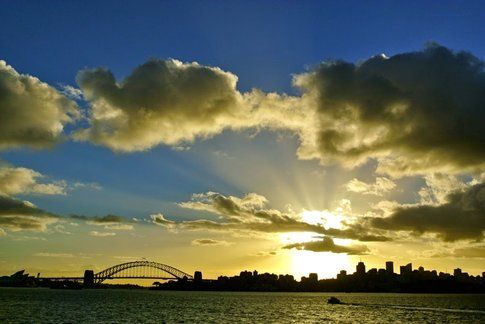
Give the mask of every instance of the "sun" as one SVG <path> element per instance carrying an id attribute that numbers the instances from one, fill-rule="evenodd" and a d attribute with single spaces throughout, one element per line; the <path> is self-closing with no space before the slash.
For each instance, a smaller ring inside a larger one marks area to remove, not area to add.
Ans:
<path id="1" fill-rule="evenodd" d="M 313 210 L 305 210 L 299 214 L 302 220 L 310 224 L 318 225 L 319 223 L 327 228 L 332 228 L 341 229 L 343 226 L 342 222 L 343 220 L 343 216 L 324 210 L 325 211 Z"/>
<path id="2" fill-rule="evenodd" d="M 349 271 L 351 267 L 351 258 L 345 254 L 338 254 L 326 252 L 316 252 L 296 250 L 289 251 L 290 257 L 290 263 L 291 273 L 298 277 L 303 276 L 308 276 L 309 273 L 317 273 L 320 278 L 334 278 L 340 270 L 345 270 Z"/>
<path id="3" fill-rule="evenodd" d="M 333 278 L 341 270 L 349 270 L 351 266 L 351 258 L 345 254 L 338 254 L 326 252 L 316 252 L 300 250 L 289 250 L 290 264 L 291 272 L 297 276 L 308 276 L 309 273 L 314 272 L 318 274 L 320 278 Z M 342 222 L 344 217 L 341 215 L 327 211 L 311 210 L 304 210 L 299 215 L 302 221 L 310 224 L 323 226 L 328 229 L 331 228 L 342 229 L 344 226 Z M 286 245 L 291 244 L 319 240 L 321 235 L 313 232 L 292 232 L 279 234 L 279 238 L 282 243 Z M 337 244 L 344 245 L 348 245 L 352 240 L 334 239 Z"/>

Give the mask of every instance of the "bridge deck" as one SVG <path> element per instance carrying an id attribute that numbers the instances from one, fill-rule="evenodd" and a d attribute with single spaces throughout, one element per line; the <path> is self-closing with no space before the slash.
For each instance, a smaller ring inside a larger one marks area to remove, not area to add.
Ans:
<path id="1" fill-rule="evenodd" d="M 106 280 L 121 279 L 149 279 L 170 280 L 176 280 L 179 278 L 169 277 L 149 276 L 118 276 L 114 277 L 110 277 L 102 278 L 102 279 Z M 82 280 L 85 278 L 83 277 L 41 277 L 38 279 L 45 280 Z M 96 277 L 94 278 L 97 279 L 101 279 L 97 277 Z M 190 278 L 186 279 L 189 280 L 193 280 Z"/>

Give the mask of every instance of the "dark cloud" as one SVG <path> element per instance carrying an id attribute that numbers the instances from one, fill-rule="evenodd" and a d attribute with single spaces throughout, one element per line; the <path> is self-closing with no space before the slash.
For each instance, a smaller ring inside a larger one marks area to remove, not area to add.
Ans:
<path id="1" fill-rule="evenodd" d="M 91 223 L 103 225 L 110 224 L 118 223 L 122 223 L 127 221 L 127 219 L 120 216 L 109 214 L 108 215 L 102 216 L 95 216 L 75 215 L 71 215 L 70 218 L 76 219 L 84 221 Z"/>
<path id="2" fill-rule="evenodd" d="M 344 246 L 335 244 L 332 238 L 327 237 L 323 237 L 321 240 L 289 244 L 283 247 L 285 249 L 291 249 L 306 250 L 316 252 L 321 252 L 344 253 L 350 255 L 361 255 L 366 254 L 370 251 L 366 246 L 360 245 L 354 245 Z"/>
<path id="3" fill-rule="evenodd" d="M 373 157 L 379 160 L 378 172 L 398 176 L 435 171 L 461 171 L 483 169 L 485 162 L 485 93 L 485 81 L 484 62 L 467 52 L 455 52 L 435 44 L 431 44 L 421 51 L 401 54 L 390 57 L 375 56 L 359 64 L 354 64 L 341 61 L 327 62 L 318 66 L 312 71 L 295 77 L 295 83 L 303 92 L 303 104 L 314 108 L 318 122 L 315 128 L 302 133 L 302 145 L 298 153 L 304 158 L 320 158 L 324 163 L 339 162 L 348 166 L 355 166 Z"/>
<path id="4" fill-rule="evenodd" d="M 473 186 L 464 191 L 460 191 L 449 194 L 447 198 L 447 202 L 441 205 L 422 205 L 406 207 L 399 207 L 388 217 L 371 219 L 371 225 L 380 229 L 393 230 L 411 231 L 417 234 L 430 233 L 437 233 L 444 241 L 453 241 L 465 239 L 483 240 L 485 228 L 485 183 L 481 183 Z"/>
<path id="5" fill-rule="evenodd" d="M 393 240 L 389 237 L 381 234 L 371 234 L 370 229 L 365 226 L 361 224 L 356 223 L 348 224 L 344 222 L 345 228 L 343 229 L 336 229 L 330 228 L 326 230 L 324 234 L 325 234 L 337 237 L 350 239 L 357 240 L 364 242 L 384 242 Z"/>
<path id="6" fill-rule="evenodd" d="M 306 232 L 310 232 L 363 241 L 385 241 L 390 240 L 386 237 L 370 233 L 368 229 L 361 226 L 348 224 L 344 229 L 326 228 L 320 224 L 311 224 L 304 221 L 296 214 L 292 213 L 287 213 L 274 209 L 270 209 L 266 207 L 267 199 L 260 195 L 253 193 L 249 193 L 241 198 L 233 196 L 228 196 L 213 192 L 209 192 L 202 194 L 195 194 L 190 201 L 178 204 L 182 207 L 196 210 L 212 212 L 220 216 L 223 221 L 215 221 L 207 219 L 201 219 L 177 222 L 172 220 L 167 219 L 161 214 L 156 214 L 151 216 L 153 223 L 172 229 L 176 229 L 226 231 L 239 231 L 269 233 Z"/>
<path id="7" fill-rule="evenodd" d="M 0 59 L 0 149 L 27 146 L 39 148 L 49 147 L 56 143 L 62 138 L 64 126 L 75 121 L 80 116 L 77 105 L 47 84 L 32 76 L 19 73 L 4 61 Z"/>
<path id="8" fill-rule="evenodd" d="M 192 241 L 192 245 L 209 246 L 227 246 L 232 244 L 228 242 L 223 240 L 207 239 L 196 239 Z"/>
<path id="9" fill-rule="evenodd" d="M 40 209 L 28 202 L 19 200 L 5 195 L 0 195 L 0 228 L 7 229 L 13 231 L 26 230 L 45 231 L 48 224 L 55 223 L 59 218 L 58 216 Z"/>

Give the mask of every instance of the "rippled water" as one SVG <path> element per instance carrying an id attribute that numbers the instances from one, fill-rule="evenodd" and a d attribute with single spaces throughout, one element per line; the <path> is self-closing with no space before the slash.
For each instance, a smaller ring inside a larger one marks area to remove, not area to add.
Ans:
<path id="1" fill-rule="evenodd" d="M 230 323 L 241 322 L 252 323 L 256 322 L 267 323 L 315 323 L 325 321 L 360 322 L 424 322 L 437 323 L 444 322 L 485 323 L 485 295 L 377 294 L 355 293 L 350 294 L 340 293 L 255 293 L 233 292 L 183 292 L 136 290 L 65 290 L 0 288 L 0 323 L 9 322 L 90 322 L 103 322 L 108 323 L 133 322 L 203 322 Z M 330 305 L 325 302 L 329 296 L 336 296 L 346 305 Z"/>

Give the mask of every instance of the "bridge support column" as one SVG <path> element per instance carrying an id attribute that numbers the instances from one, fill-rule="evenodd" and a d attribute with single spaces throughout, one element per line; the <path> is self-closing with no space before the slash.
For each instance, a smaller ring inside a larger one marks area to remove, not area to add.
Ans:
<path id="1" fill-rule="evenodd" d="M 94 271 L 92 270 L 85 270 L 84 275 L 83 283 L 84 287 L 93 287 L 94 285 Z"/>

